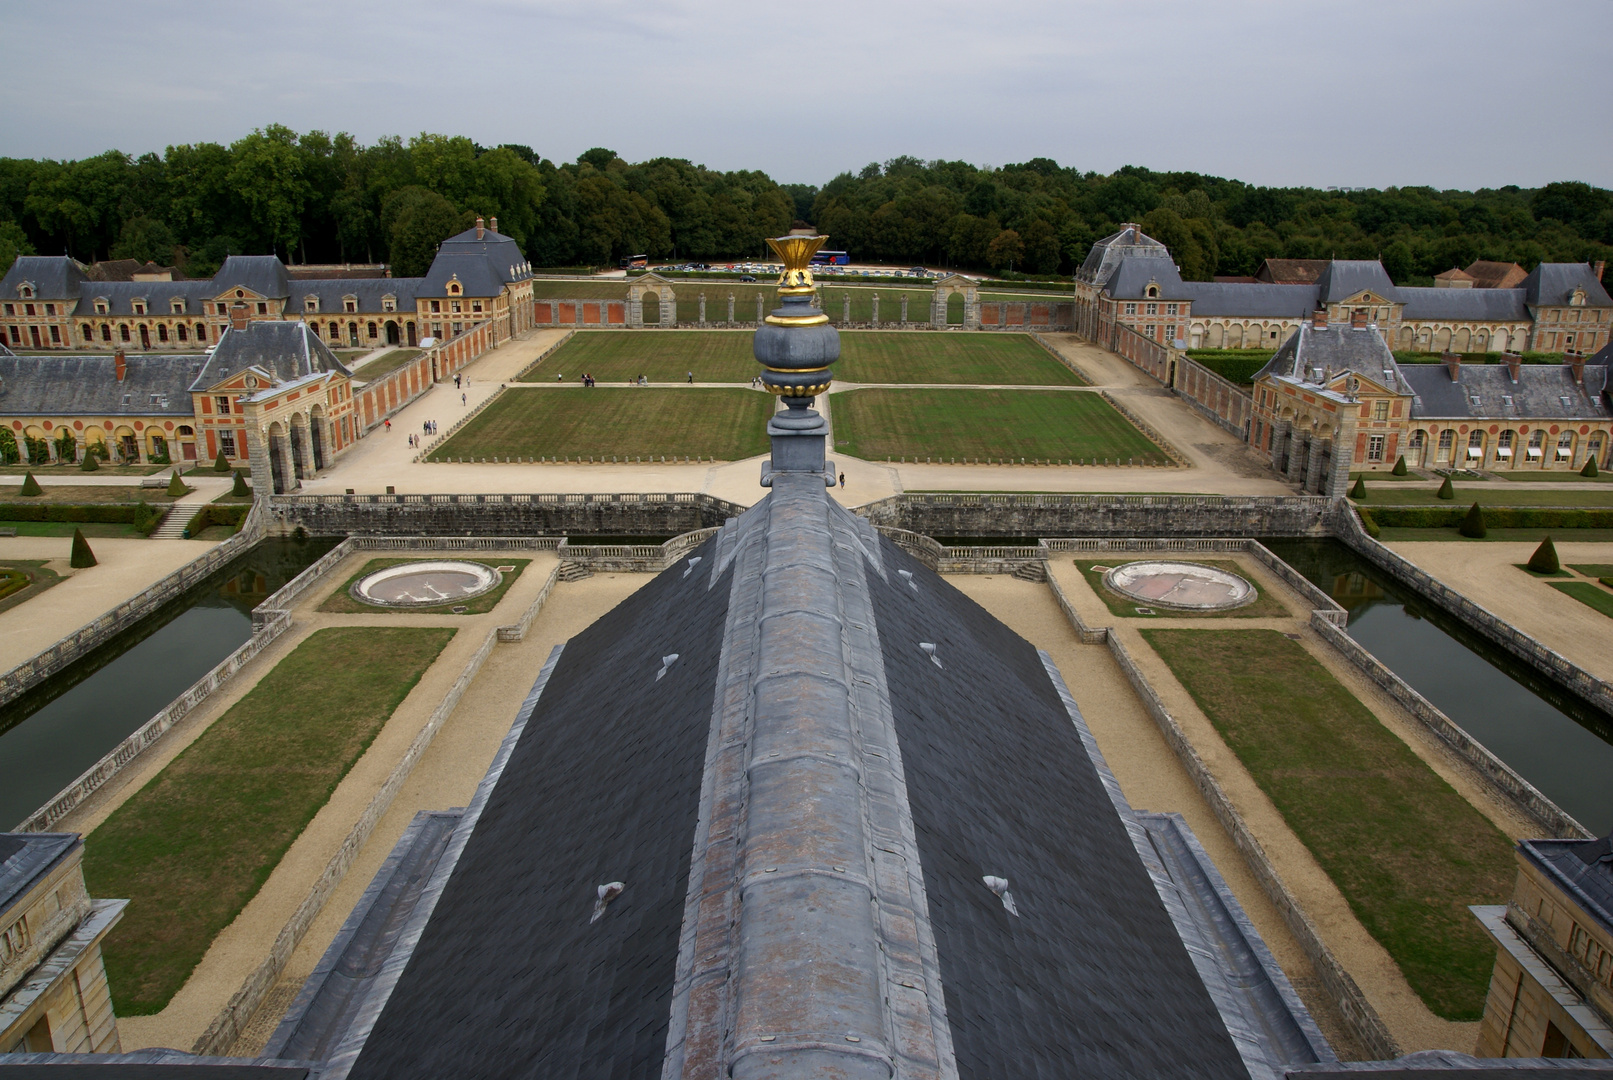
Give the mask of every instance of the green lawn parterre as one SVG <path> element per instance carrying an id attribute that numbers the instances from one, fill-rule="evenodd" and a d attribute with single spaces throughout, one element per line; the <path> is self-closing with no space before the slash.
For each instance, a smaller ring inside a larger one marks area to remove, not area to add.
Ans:
<path id="1" fill-rule="evenodd" d="M 83 867 L 91 895 L 129 899 L 124 918 L 107 939 L 102 953 L 119 1015 L 149 1015 L 161 1011 L 199 963 L 216 935 L 231 923 L 263 885 L 285 853 L 457 631 L 450 628 L 335 627 L 312 633 L 180 754 L 86 837 Z"/>
<path id="2" fill-rule="evenodd" d="M 775 400 L 771 395 L 750 389 L 583 387 L 511 388 L 430 454 L 430 461 L 550 458 L 577 458 L 693 457 L 709 460 L 740 460 L 767 452 L 768 442 L 765 428 Z"/>
<path id="3" fill-rule="evenodd" d="M 503 571 L 500 584 L 487 592 L 463 601 L 454 601 L 434 606 L 401 608 L 380 606 L 361 602 L 351 595 L 351 587 L 363 577 L 390 566 L 420 561 L 414 558 L 379 558 L 370 560 L 333 591 L 319 607 L 319 611 L 343 613 L 386 614 L 392 613 L 466 615 L 482 614 L 493 610 L 531 562 L 531 558 L 516 558 L 492 560 L 470 560 L 492 568 L 496 566 L 514 566 L 513 570 Z M 465 607 L 464 612 L 453 612 L 453 607 Z"/>
<path id="4" fill-rule="evenodd" d="M 928 383 L 1083 386 L 1084 380 L 1025 333 L 942 334 L 933 332 L 846 331 L 840 334 L 842 357 L 834 366 L 834 378 L 841 383 Z M 653 383 L 684 383 L 692 371 L 696 382 L 748 382 L 761 371 L 752 352 L 753 334 L 741 331 L 680 331 L 645 333 L 614 331 L 578 331 L 559 351 L 520 375 L 522 381 L 550 383 L 559 375 L 573 383 L 586 372 L 602 383 L 632 383 L 642 374 Z"/>
<path id="5" fill-rule="evenodd" d="M 1099 394 L 1075 391 L 960 389 L 901 389 L 867 388 L 838 393 L 829 398 L 836 451 L 869 460 L 912 458 L 1046 460 L 1169 465 L 1169 457 Z"/>
<path id="6" fill-rule="evenodd" d="M 1301 645 L 1272 630 L 1144 629 L 1142 635 L 1159 654 L 1343 894 L 1357 918 L 1392 956 L 1414 990 L 1438 1017 L 1467 1022 L 1481 1017 L 1496 946 L 1467 909 L 1470 904 L 1504 904 L 1516 873 L 1510 841 L 1388 729 Z"/>
<path id="7" fill-rule="evenodd" d="M 1551 587 L 1608 617 L 1613 618 L 1613 594 L 1602 588 L 1596 583 L 1588 581 L 1553 582 L 1546 582 Z"/>

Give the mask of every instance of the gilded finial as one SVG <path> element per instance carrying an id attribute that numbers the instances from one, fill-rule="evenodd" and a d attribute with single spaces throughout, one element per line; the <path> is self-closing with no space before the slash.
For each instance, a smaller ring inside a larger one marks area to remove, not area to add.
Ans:
<path id="1" fill-rule="evenodd" d="M 812 297 L 817 291 L 812 271 L 812 258 L 827 241 L 827 236 L 818 234 L 814 228 L 799 221 L 786 236 L 775 238 L 766 238 L 766 242 L 785 265 L 779 279 L 777 293 L 786 303 Z M 828 322 L 827 316 L 818 311 L 810 315 L 769 315 L 765 321 L 774 325 L 789 326 L 815 325 Z"/>

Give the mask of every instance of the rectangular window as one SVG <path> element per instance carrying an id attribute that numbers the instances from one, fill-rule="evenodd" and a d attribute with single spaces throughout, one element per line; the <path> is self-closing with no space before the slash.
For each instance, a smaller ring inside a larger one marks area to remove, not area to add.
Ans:
<path id="1" fill-rule="evenodd" d="M 257 313 L 261 315 L 266 315 L 268 312 L 268 306 L 266 302 L 259 302 L 256 306 Z"/>
<path id="2" fill-rule="evenodd" d="M 25 305 L 25 315 L 30 316 L 34 316 L 36 313 L 34 304 L 29 303 Z"/>
<path id="3" fill-rule="evenodd" d="M 1376 400 L 1373 406 L 1373 420 L 1383 421 L 1388 419 L 1389 402 L 1386 400 Z"/>
<path id="4" fill-rule="evenodd" d="M 15 314 L 15 306 L 9 302 L 4 305 L 4 315 L 11 316 Z"/>
<path id="5" fill-rule="evenodd" d="M 1367 453 L 1367 461 L 1372 462 L 1382 462 L 1384 458 L 1386 435 L 1371 435 L 1368 440 Z"/>
<path id="6" fill-rule="evenodd" d="M 1145 313 L 1148 315 L 1158 315 L 1158 304 L 1154 303 L 1147 304 Z"/>
<path id="7" fill-rule="evenodd" d="M 9 329 L 10 338 L 13 344 L 20 344 L 21 340 L 19 328 L 16 326 L 10 326 Z"/>
<path id="8" fill-rule="evenodd" d="M 220 449 L 224 456 L 232 459 L 236 457 L 235 433 L 230 430 L 223 430 L 219 434 Z"/>
<path id="9" fill-rule="evenodd" d="M 53 344 L 60 344 L 61 340 L 59 327 L 53 324 L 50 328 L 50 339 Z"/>
<path id="10" fill-rule="evenodd" d="M 483 309 L 481 301 L 473 301 L 472 308 L 473 313 L 481 313 Z"/>
<path id="11" fill-rule="evenodd" d="M 1174 325 L 1167 325 L 1165 332 L 1165 340 L 1172 343 L 1176 340 L 1177 334 L 1177 327 Z"/>
<path id="12" fill-rule="evenodd" d="M 1166 304 L 1166 314 L 1170 315 L 1174 315 L 1178 314 L 1178 305 L 1174 303 Z"/>
<path id="13" fill-rule="evenodd" d="M 55 305 L 48 302 L 45 306 L 45 314 L 48 316 L 55 316 Z"/>
<path id="14" fill-rule="evenodd" d="M 1145 333 L 1148 338 L 1153 339 L 1157 336 L 1157 326 L 1154 324 L 1146 324 L 1145 329 Z"/>
<path id="15" fill-rule="evenodd" d="M 1124 313 L 1127 315 L 1135 315 L 1137 312 L 1137 305 L 1134 303 L 1126 303 Z"/>
<path id="16" fill-rule="evenodd" d="M 215 400 L 218 414 L 227 415 L 231 413 L 230 397 L 226 396 L 217 396 Z"/>
<path id="17" fill-rule="evenodd" d="M 441 302 L 437 300 L 430 301 L 430 309 L 432 313 L 440 313 L 441 309 Z"/>

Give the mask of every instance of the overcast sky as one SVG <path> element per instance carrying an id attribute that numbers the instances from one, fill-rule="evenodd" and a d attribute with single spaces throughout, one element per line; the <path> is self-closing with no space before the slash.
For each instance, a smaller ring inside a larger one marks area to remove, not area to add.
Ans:
<path id="1" fill-rule="evenodd" d="M 229 141 L 268 123 L 352 133 L 362 141 L 426 131 L 468 135 L 484 145 L 515 141 L 559 161 L 603 144 L 630 160 L 676 155 L 719 169 L 759 168 L 781 182 L 825 183 L 839 172 L 902 154 L 994 165 L 1040 157 L 1103 173 L 1125 164 L 1198 171 L 1268 184 L 1475 187 L 1574 179 L 1613 187 L 1613 2 L 1565 0 L 1542 7 L 1496 0 L 1089 2 L 823 0 L 819 3 L 499 0 L 283 0 L 261 4 L 86 0 L 64 7 L 0 0 L 10 104 L 0 115 L 0 155 L 78 158 L 113 148 L 137 154 L 179 142 Z"/>

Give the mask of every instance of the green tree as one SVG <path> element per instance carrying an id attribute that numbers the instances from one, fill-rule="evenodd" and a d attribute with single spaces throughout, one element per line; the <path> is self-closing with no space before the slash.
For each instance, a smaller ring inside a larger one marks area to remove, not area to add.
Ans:
<path id="1" fill-rule="evenodd" d="M 231 193 L 245 208 L 257 239 L 271 251 L 280 251 L 290 262 L 302 233 L 304 212 L 312 189 L 305 175 L 308 166 L 306 153 L 299 147 L 296 133 L 284 126 L 272 124 L 239 140 L 230 147 L 232 162 L 228 176 Z"/>
<path id="2" fill-rule="evenodd" d="M 36 253 L 24 230 L 13 221 L 0 222 L 0 267 L 9 268 L 19 256 L 32 255 Z"/>
<path id="3" fill-rule="evenodd" d="M 169 265 L 173 262 L 175 243 L 173 234 L 164 222 L 142 215 L 138 215 L 125 222 L 118 240 L 111 249 L 110 257 L 116 259 L 135 259 L 145 262 L 155 262 L 161 265 Z"/>
<path id="4" fill-rule="evenodd" d="M 992 266 L 1003 269 L 1012 270 L 1015 263 L 1021 260 L 1024 254 L 1024 245 L 1018 232 L 1010 228 L 1001 232 L 988 244 L 987 257 Z"/>
<path id="5" fill-rule="evenodd" d="M 401 277 L 420 276 L 426 272 L 441 242 L 473 224 L 473 215 L 456 210 L 443 196 L 422 187 L 412 186 L 394 192 L 382 209 L 381 220 L 389 241 L 389 255 L 394 274 Z"/>

